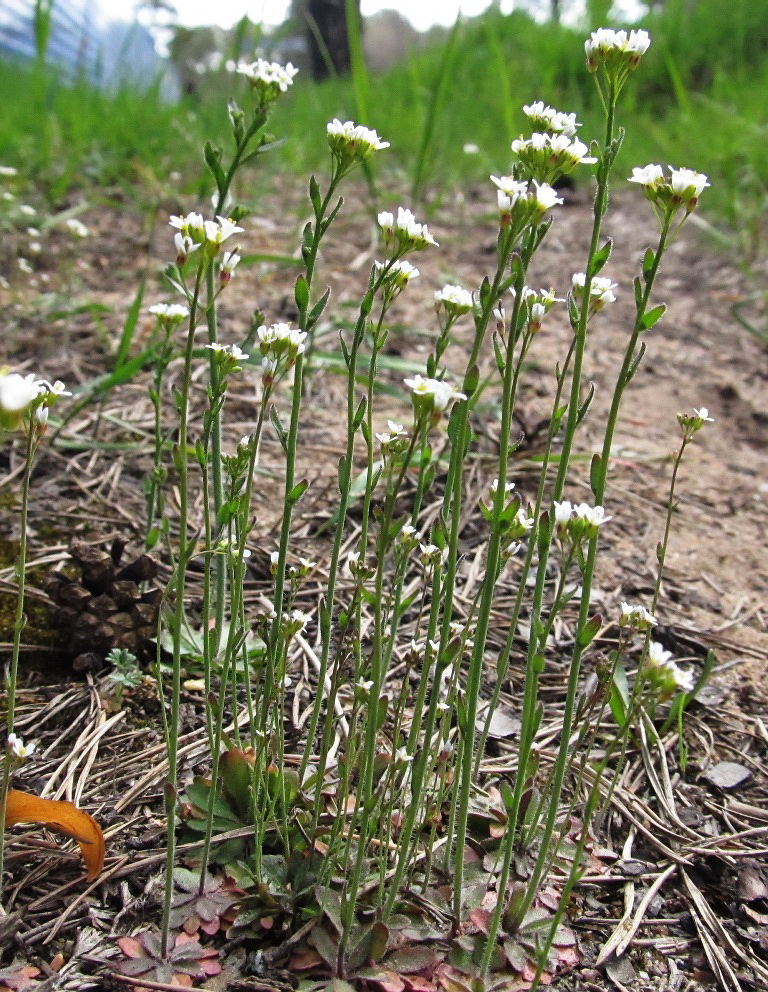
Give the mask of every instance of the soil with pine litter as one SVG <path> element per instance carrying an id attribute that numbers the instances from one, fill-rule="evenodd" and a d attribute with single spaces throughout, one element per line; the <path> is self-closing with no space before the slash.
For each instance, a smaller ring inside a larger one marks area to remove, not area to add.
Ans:
<path id="1" fill-rule="evenodd" d="M 587 672 L 615 643 L 619 601 L 647 602 L 656 578 L 656 545 L 663 535 L 679 412 L 706 405 L 716 421 L 698 434 L 683 463 L 655 635 L 683 666 L 699 672 L 710 649 L 717 654 L 712 678 L 685 716 L 688 767 L 680 773 L 676 734 L 663 738 L 667 761 L 648 770 L 633 753 L 620 777 L 609 812 L 597 826 L 592 861 L 567 913 L 579 953 L 552 981 L 553 989 L 685 992 L 768 988 L 768 690 L 765 675 L 768 658 L 768 349 L 737 326 L 732 309 L 749 295 L 745 278 L 691 221 L 669 248 L 654 297 L 669 304 L 667 316 L 646 335 L 647 353 L 627 393 L 613 449 L 603 544 L 593 598 L 606 626 L 588 654 Z M 119 955 L 116 940 L 158 923 L 162 868 L 164 755 L 156 690 L 149 679 L 116 695 L 98 651 L 84 651 L 73 626 L 56 629 L 47 573 L 57 570 L 77 581 L 78 570 L 68 550 L 74 541 L 108 552 L 125 542 L 120 568 L 141 555 L 145 512 L 143 480 L 151 462 L 150 369 L 78 409 L 43 445 L 35 471 L 30 514 L 29 594 L 16 730 L 38 741 L 37 755 L 16 774 L 17 787 L 51 798 L 68 798 L 95 815 L 106 831 L 107 859 L 102 878 L 87 886 L 76 849 L 35 828 L 14 828 L 7 847 L 1 940 L 0 989 L 24 987 L 78 989 L 111 988 L 110 965 Z M 142 275 L 148 274 L 144 306 L 166 298 L 158 276 L 173 248 L 166 216 L 196 205 L 167 200 L 152 218 L 106 194 L 100 207 L 82 214 L 92 236 L 77 242 L 50 230 L 28 276 L 15 263 L 24 246 L 9 235 L 0 248 L 6 284 L 0 290 L 0 363 L 79 386 L 112 372 L 120 331 Z M 325 525 L 334 510 L 338 460 L 344 445 L 344 380 L 331 360 L 339 327 L 352 320 L 378 245 L 373 211 L 362 189 L 356 189 L 323 247 L 318 282 L 332 286 L 331 306 L 304 406 L 298 473 L 311 483 L 297 511 L 291 549 L 320 563 L 296 605 L 314 614 L 322 585 Z M 395 304 L 377 420 L 408 419 L 408 402 L 394 358 L 414 372 L 424 365 L 435 331 L 432 292 L 448 282 L 476 288 L 495 263 L 493 197 L 485 189 L 445 198 L 429 224 L 441 247 L 416 259 L 421 274 Z M 619 284 L 618 302 L 593 321 L 585 377 L 595 383 L 595 399 L 576 441 L 580 459 L 567 498 L 589 501 L 588 457 L 597 447 L 633 311 L 631 286 L 645 248 L 656 241 L 655 219 L 640 194 L 616 196 L 604 230 L 616 243 L 606 273 Z M 221 302 L 220 338 L 242 341 L 254 310 L 264 310 L 267 322 L 292 319 L 296 251 L 309 211 L 295 189 L 265 196 L 242 238 L 242 254 L 262 257 L 240 268 Z M 533 345 L 515 426 L 520 442 L 511 475 L 524 498 L 535 495 L 537 449 L 545 437 L 557 358 L 566 350 L 571 330 L 563 314 L 550 317 Z M 572 271 L 583 268 L 592 207 L 586 190 L 569 191 L 527 281 L 565 293 Z M 270 595 L 269 554 L 276 547 L 281 505 L 280 448 L 271 432 L 263 442 L 246 601 L 253 610 Z M 0 448 L 0 649 L 8 658 L 15 585 L 21 442 L 5 440 Z M 500 731 L 489 743 L 482 767 L 487 776 L 514 775 L 523 654 L 517 650 L 502 698 Z M 247 942 L 229 946 L 221 931 L 209 941 L 222 951 L 224 971 L 202 983 L 205 988 L 289 988 L 299 975 L 254 967 Z M 186 689 L 181 716 L 181 781 L 208 770 L 202 695 Z M 476 415 L 469 477 L 477 495 L 490 481 L 500 425 L 491 400 Z M 229 446 L 255 426 L 256 370 L 233 383 L 226 413 Z M 294 747 L 315 689 L 315 669 L 301 656 L 288 695 L 288 736 Z M 567 616 L 552 631 L 558 657 L 543 678 L 543 698 L 558 712 L 573 629 Z M 479 521 L 467 518 L 464 541 L 468 578 L 483 534 Z M 460 331 L 444 362 L 460 382 L 467 361 Z M 507 632 L 500 614 L 489 640 L 488 697 L 495 651 Z M 460 985 L 411 976 L 402 988 L 458 990 Z M 599 953 L 617 928 L 631 939 L 603 961 Z M 147 345 L 153 321 L 142 311 L 133 348 Z M 170 569 L 160 560 L 154 586 L 162 588 Z M 202 375 L 192 398 L 198 410 L 205 401 Z M 168 372 L 167 395 L 181 372 L 177 362 Z M 490 348 L 482 358 L 485 372 L 494 364 Z"/>

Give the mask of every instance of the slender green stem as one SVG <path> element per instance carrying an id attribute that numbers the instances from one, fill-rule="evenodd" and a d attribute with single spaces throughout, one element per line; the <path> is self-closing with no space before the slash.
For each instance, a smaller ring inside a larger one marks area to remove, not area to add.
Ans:
<path id="1" fill-rule="evenodd" d="M 28 416 L 26 431 L 25 467 L 22 481 L 21 494 L 19 549 L 16 564 L 16 573 L 18 585 L 11 662 L 6 678 L 7 713 L 6 718 L 6 740 L 14 731 L 16 700 L 16 692 L 22 632 L 25 624 L 24 608 L 25 594 L 28 527 L 28 512 L 31 472 L 37 443 L 34 413 Z M 4 749 L 2 765 L 2 782 L 0 786 L 0 900 L 2 899 L 6 805 L 11 772 L 12 752 L 7 743 Z"/>
<path id="2" fill-rule="evenodd" d="M 205 264 L 202 260 L 198 268 L 191 303 L 179 402 L 179 427 L 176 463 L 179 487 L 179 551 L 173 585 L 174 602 L 172 620 L 173 651 L 168 749 L 168 778 L 165 789 L 165 803 L 167 823 L 165 885 L 161 931 L 161 952 L 164 958 L 169 953 L 170 919 L 173 890 L 173 871 L 175 859 L 175 838 L 178 771 L 178 746 L 181 679 L 181 633 L 185 624 L 185 603 L 186 569 L 195 546 L 188 538 L 189 506 L 188 435 L 189 401 L 197 311 Z"/>

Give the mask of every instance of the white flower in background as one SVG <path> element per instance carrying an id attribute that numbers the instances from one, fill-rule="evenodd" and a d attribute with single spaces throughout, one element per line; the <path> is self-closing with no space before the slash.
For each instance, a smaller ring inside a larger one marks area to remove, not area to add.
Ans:
<path id="1" fill-rule="evenodd" d="M 471 155 L 475 155 L 479 154 L 480 150 L 479 146 L 475 143 L 467 142 L 462 147 L 464 154 Z"/>
<path id="2" fill-rule="evenodd" d="M 65 225 L 70 233 L 74 236 L 80 238 L 87 238 L 90 234 L 88 227 L 79 220 L 75 218 L 70 218 L 65 221 Z"/>
<path id="3" fill-rule="evenodd" d="M 499 481 L 496 477 L 489 486 L 489 490 L 491 497 L 495 496 L 499 488 Z M 504 488 L 505 494 L 510 494 L 515 488 L 515 482 L 506 482 Z"/>
<path id="4" fill-rule="evenodd" d="M 241 62 L 236 64 L 235 69 L 236 73 L 243 75 L 247 78 L 253 89 L 259 92 L 263 102 L 271 102 L 281 93 L 286 92 L 293 82 L 294 77 L 300 72 L 289 62 L 284 66 L 276 62 L 270 62 L 262 58 L 258 58 L 252 63 Z M 230 62 L 226 66 L 230 68 Z"/>
<path id="5" fill-rule="evenodd" d="M 20 270 L 25 274 L 31 274 L 35 271 L 29 260 L 22 256 L 17 257 L 17 265 Z"/>
<path id="6" fill-rule="evenodd" d="M 19 213 L 25 216 L 30 217 L 36 216 L 37 212 L 34 207 L 28 204 L 20 204 L 17 209 Z"/>
<path id="7" fill-rule="evenodd" d="M 632 174 L 628 181 L 637 183 L 648 188 L 653 188 L 666 181 L 665 180 L 662 167 L 656 164 L 650 164 L 644 167 L 633 167 Z"/>
<path id="8" fill-rule="evenodd" d="M 655 666 L 665 666 L 672 657 L 672 652 L 664 649 L 662 644 L 652 640 L 649 645 L 647 660 L 648 664 Z"/>
<path id="9" fill-rule="evenodd" d="M 0 165 L 0 177 L 14 177 L 18 175 L 18 170 L 13 167 Z"/>

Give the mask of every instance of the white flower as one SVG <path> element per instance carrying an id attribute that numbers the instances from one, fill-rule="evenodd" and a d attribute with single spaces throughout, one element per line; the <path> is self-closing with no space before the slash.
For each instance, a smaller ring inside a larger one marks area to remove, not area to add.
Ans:
<path id="1" fill-rule="evenodd" d="M 13 167 L 0 165 L 0 176 L 5 177 L 13 177 L 18 175 L 18 170 Z"/>
<path id="2" fill-rule="evenodd" d="M 616 297 L 613 291 L 619 285 L 606 277 L 594 276 L 590 284 L 590 311 L 594 313 L 601 309 L 606 305 L 615 301 Z M 575 299 L 582 299 L 586 283 L 586 273 L 575 273 L 572 277 L 572 289 Z"/>
<path id="3" fill-rule="evenodd" d="M 491 482 L 489 489 L 491 496 L 495 496 L 498 491 L 499 486 L 499 482 L 498 477 Z M 506 494 L 510 493 L 514 490 L 515 486 L 515 482 L 506 482 L 505 485 L 504 490 Z"/>
<path id="4" fill-rule="evenodd" d="M 20 204 L 17 209 L 19 213 L 29 217 L 35 216 L 37 212 L 34 207 L 28 204 Z"/>
<path id="5" fill-rule="evenodd" d="M 440 415 L 447 412 L 456 401 L 467 399 L 466 395 L 459 391 L 455 385 L 438 379 L 423 377 L 419 373 L 412 379 L 404 379 L 405 384 L 412 390 L 412 402 L 417 413 L 428 413 L 434 424 L 440 419 Z"/>
<path id="6" fill-rule="evenodd" d="M 533 184 L 535 188 L 534 193 L 528 197 L 538 210 L 542 213 L 547 211 L 557 204 L 563 204 L 563 199 L 558 197 L 554 188 L 544 183 L 540 184 L 534 180 Z"/>
<path id="7" fill-rule="evenodd" d="M 225 345 L 215 342 L 205 346 L 205 348 L 232 360 L 236 362 L 245 361 L 249 358 L 249 354 L 245 353 L 236 344 Z"/>
<path id="8" fill-rule="evenodd" d="M 664 175 L 661 166 L 654 164 L 650 164 L 644 167 L 634 167 L 631 176 L 628 181 L 637 183 L 645 187 L 652 187 L 664 182 Z"/>
<path id="9" fill-rule="evenodd" d="M 79 238 L 85 238 L 89 236 L 90 232 L 86 225 L 76 218 L 70 218 L 65 221 L 65 225 L 72 235 Z"/>
<path id="10" fill-rule="evenodd" d="M 386 274 L 383 281 L 384 286 L 394 287 L 399 290 L 403 290 L 410 280 L 419 276 L 419 269 L 406 260 L 402 259 L 398 259 L 393 262 L 384 262 L 374 261 L 374 268 L 378 276 L 386 269 Z"/>
<path id="11" fill-rule="evenodd" d="M 22 738 L 14 733 L 10 733 L 7 739 L 7 747 L 16 759 L 23 760 L 29 757 L 35 752 L 36 748 L 35 741 L 25 745 Z"/>
<path id="12" fill-rule="evenodd" d="M 694 412 L 695 416 L 703 422 L 714 422 L 714 418 L 710 417 L 708 409 L 705 407 L 698 409 L 694 408 Z"/>
<path id="13" fill-rule="evenodd" d="M 641 604 L 631 605 L 624 601 L 621 601 L 620 608 L 621 613 L 619 622 L 620 626 L 630 626 L 638 630 L 646 630 L 658 625 L 657 619 Z"/>
<path id="14" fill-rule="evenodd" d="M 571 520 L 573 508 L 570 501 L 553 501 L 554 511 L 554 515 L 556 524 L 562 526 L 566 526 L 569 522 Z"/>
<path id="15" fill-rule="evenodd" d="M 605 510 L 603 506 L 596 506 L 592 507 L 585 503 L 581 503 L 572 510 L 578 519 L 585 521 L 590 528 L 596 529 L 613 518 L 605 516 Z"/>
<path id="16" fill-rule="evenodd" d="M 648 648 L 647 660 L 649 664 L 656 666 L 666 666 L 669 661 L 672 657 L 672 652 L 664 649 L 662 644 L 655 641 L 651 641 Z"/>
<path id="17" fill-rule="evenodd" d="M 535 523 L 535 517 L 528 517 L 524 509 L 521 506 L 517 511 L 515 518 L 515 522 L 520 529 L 524 531 L 530 531 L 533 527 Z"/>
<path id="18" fill-rule="evenodd" d="M 355 685 L 356 688 L 361 694 L 366 695 L 369 693 L 374 684 L 374 680 L 365 680 L 360 678 Z"/>
<path id="19" fill-rule="evenodd" d="M 406 747 L 400 747 L 394 753 L 393 758 L 395 765 L 407 764 L 413 761 L 413 756 L 409 755 Z"/>
<path id="20" fill-rule="evenodd" d="M 463 145 L 462 148 L 464 154 L 470 155 L 474 155 L 479 154 L 480 149 L 478 145 L 474 143 L 468 142 Z"/>
<path id="21" fill-rule="evenodd" d="M 16 373 L 0 374 L 0 412 L 11 414 L 17 414 L 27 409 L 32 402 L 37 398 L 40 392 L 39 385 L 34 375 L 22 376 Z"/>
<path id="22" fill-rule="evenodd" d="M 235 252 L 224 252 L 222 256 L 220 271 L 220 277 L 223 282 L 229 281 L 235 268 L 241 260 L 241 256 Z"/>

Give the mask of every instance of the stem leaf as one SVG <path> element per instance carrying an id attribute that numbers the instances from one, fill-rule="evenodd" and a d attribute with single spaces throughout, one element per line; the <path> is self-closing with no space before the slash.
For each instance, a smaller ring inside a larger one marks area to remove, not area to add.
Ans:
<path id="1" fill-rule="evenodd" d="M 660 304 L 645 313 L 639 320 L 639 329 L 642 331 L 646 330 L 653 326 L 663 315 L 667 309 L 666 304 Z"/>

